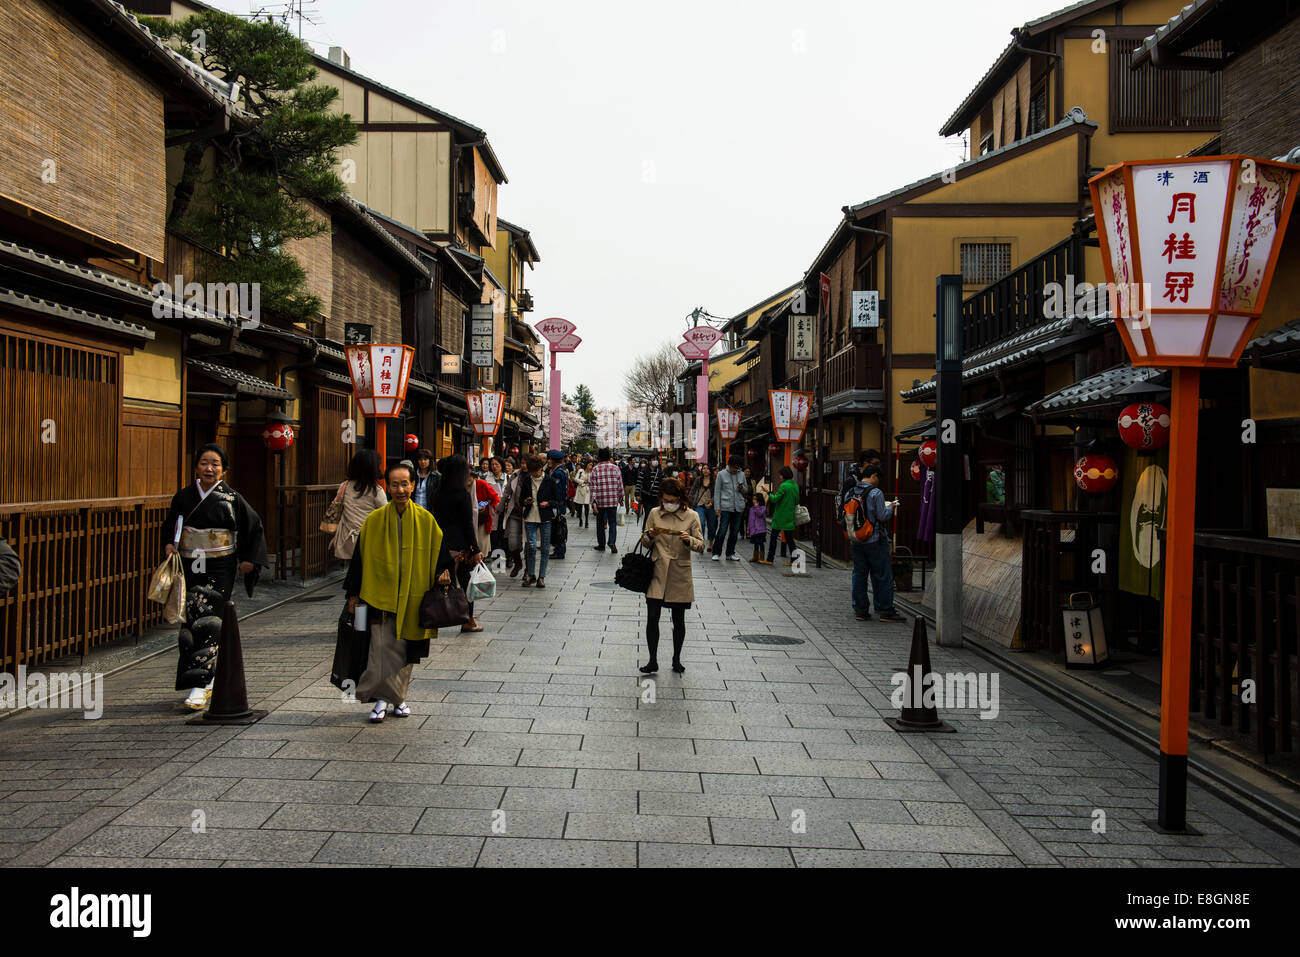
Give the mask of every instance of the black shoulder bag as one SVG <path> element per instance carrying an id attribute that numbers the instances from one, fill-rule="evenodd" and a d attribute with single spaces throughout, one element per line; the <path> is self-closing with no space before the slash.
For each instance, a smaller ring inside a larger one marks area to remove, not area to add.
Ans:
<path id="1" fill-rule="evenodd" d="M 643 553 L 640 542 L 632 552 L 623 555 L 621 566 L 615 573 L 615 583 L 621 587 L 637 593 L 646 593 L 653 579 L 655 563 L 648 548 Z"/>

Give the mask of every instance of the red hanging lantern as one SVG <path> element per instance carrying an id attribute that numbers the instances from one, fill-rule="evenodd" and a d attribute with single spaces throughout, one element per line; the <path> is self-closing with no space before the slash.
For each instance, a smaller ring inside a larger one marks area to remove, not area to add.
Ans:
<path id="1" fill-rule="evenodd" d="M 920 482 L 922 478 L 922 466 L 919 459 L 914 459 L 910 466 L 910 473 L 913 480 L 917 482 Z"/>
<path id="2" fill-rule="evenodd" d="M 1117 464 L 1111 457 L 1101 454 L 1088 454 L 1077 460 L 1074 470 L 1074 475 L 1077 486 L 1083 491 L 1091 493 L 1103 493 L 1112 489 L 1118 481 L 1119 473 Z"/>
<path id="3" fill-rule="evenodd" d="M 806 470 L 809 464 L 808 458 L 804 455 L 801 454 L 796 456 L 792 460 L 793 468 L 800 471 Z"/>
<path id="4" fill-rule="evenodd" d="M 520 454 L 520 448 L 518 445 L 510 446 L 509 455 L 516 456 Z"/>
<path id="5" fill-rule="evenodd" d="M 768 447 L 768 454 L 771 456 L 780 456 L 783 454 L 781 444 L 773 442 Z"/>
<path id="6" fill-rule="evenodd" d="M 1168 443 L 1171 419 L 1169 409 L 1160 403 L 1150 402 L 1141 402 L 1131 404 L 1123 409 L 1118 418 L 1118 425 L 1120 436 L 1126 445 L 1135 449 L 1149 451 L 1157 450 Z"/>
<path id="7" fill-rule="evenodd" d="M 404 444 L 405 448 L 408 452 L 412 452 L 418 449 L 420 445 L 420 441 L 417 435 L 407 433 L 404 438 Z"/>
<path id="8" fill-rule="evenodd" d="M 294 441 L 295 435 L 293 428 L 287 422 L 271 421 L 261 434 L 265 447 L 272 452 L 282 452 L 290 448 Z"/>
<path id="9" fill-rule="evenodd" d="M 751 447 L 747 451 L 747 457 L 751 460 L 758 460 L 761 456 L 761 452 L 756 448 Z"/>
<path id="10" fill-rule="evenodd" d="M 933 469 L 937 461 L 937 443 L 932 438 L 923 442 L 920 446 L 918 452 L 918 457 L 920 461 L 925 467 Z"/>

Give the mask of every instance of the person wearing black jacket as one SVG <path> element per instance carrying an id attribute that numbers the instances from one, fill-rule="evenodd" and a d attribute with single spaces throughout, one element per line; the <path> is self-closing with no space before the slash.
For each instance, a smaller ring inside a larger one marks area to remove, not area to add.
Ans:
<path id="1" fill-rule="evenodd" d="M 644 528 L 646 516 L 651 509 L 658 506 L 660 484 L 663 478 L 663 472 L 660 466 L 659 458 L 655 457 L 649 460 L 647 465 L 643 466 L 638 475 L 636 489 L 636 496 L 641 506 L 641 523 Z"/>
<path id="2" fill-rule="evenodd" d="M 483 560 L 478 544 L 476 505 L 470 491 L 473 481 L 465 455 L 455 454 L 439 461 L 438 468 L 441 478 L 434 493 L 430 509 L 442 533 L 442 541 L 436 569 L 439 574 L 445 569 L 451 570 L 461 588 L 466 590 L 473 567 Z M 462 632 L 479 632 L 483 630 L 474 617 L 474 606 L 472 601 L 469 605 L 470 619 L 462 627 Z"/>

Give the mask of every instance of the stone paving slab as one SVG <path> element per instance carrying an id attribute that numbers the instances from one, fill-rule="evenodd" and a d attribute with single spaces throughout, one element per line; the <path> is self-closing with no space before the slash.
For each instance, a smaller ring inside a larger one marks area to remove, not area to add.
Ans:
<path id="1" fill-rule="evenodd" d="M 0 860 L 5 865 L 139 867 L 202 866 L 762 867 L 1247 866 L 1300 865 L 1300 847 L 1195 787 L 1188 811 L 1201 836 L 1163 835 L 1145 825 L 1155 812 L 1155 768 L 1149 758 L 1003 674 L 997 718 L 985 720 L 975 708 L 944 712 L 956 735 L 899 735 L 887 726 L 893 674 L 906 666 L 911 627 L 852 618 L 847 572 L 826 568 L 796 578 L 750 563 L 696 562 L 696 603 L 687 611 L 686 673 L 666 669 L 642 677 L 644 601 L 620 589 L 591 587 L 611 580 L 618 558 L 589 549 L 591 532 L 572 525 L 568 559 L 553 563 L 543 592 L 503 578 L 498 596 L 478 608 L 486 632 L 440 636 L 411 682 L 412 718 L 369 725 L 364 705 L 346 700 L 327 680 L 340 598 L 290 605 L 244 622 L 243 636 L 250 699 L 272 713 L 249 727 L 187 726 L 172 689 L 173 657 L 150 658 L 107 678 L 103 718 L 34 710 L 0 722 Z M 983 673 L 989 664 L 968 651 L 930 646 L 934 670 Z M 737 634 L 781 634 L 802 642 L 780 646 L 736 641 Z M 1096 809 L 1106 813 L 1105 833 L 1092 830 Z"/>

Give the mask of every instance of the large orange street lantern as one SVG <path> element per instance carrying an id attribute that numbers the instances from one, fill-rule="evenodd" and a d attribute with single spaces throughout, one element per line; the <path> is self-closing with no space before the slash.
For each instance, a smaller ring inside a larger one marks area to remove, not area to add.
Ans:
<path id="1" fill-rule="evenodd" d="M 1148 160 L 1120 163 L 1093 177 L 1089 182 L 1107 281 L 1113 290 L 1111 310 L 1133 366 L 1172 367 L 1165 582 L 1164 587 L 1158 825 L 1165 830 L 1185 831 L 1194 534 L 1200 368 L 1234 368 L 1262 313 L 1296 191 L 1300 166 L 1235 155 Z"/>
<path id="2" fill-rule="evenodd" d="M 1299 166 L 1240 156 L 1218 156 L 1127 162 L 1111 167 L 1090 181 L 1106 277 L 1118 293 L 1113 312 L 1133 366 L 1234 368 L 1261 315 L 1295 193 Z"/>
<path id="3" fill-rule="evenodd" d="M 769 390 L 769 398 L 774 435 L 779 442 L 785 443 L 784 465 L 791 466 L 793 444 L 801 440 L 808 420 L 813 393 L 791 390 Z"/>
<path id="4" fill-rule="evenodd" d="M 725 466 L 730 457 L 730 444 L 737 436 L 740 424 L 741 410 L 733 408 L 719 407 L 716 412 L 720 435 L 725 443 L 725 450 L 722 465 Z"/>
<path id="5" fill-rule="evenodd" d="M 377 419 L 376 449 L 386 467 L 387 461 L 386 436 L 386 419 L 399 417 L 404 403 L 415 352 L 413 347 L 397 344 L 365 344 L 346 346 L 346 354 L 355 397 L 363 415 Z"/>
<path id="6" fill-rule="evenodd" d="M 500 428 L 504 411 L 506 395 L 504 391 L 484 390 L 466 393 L 466 397 L 470 422 L 476 434 L 483 441 L 482 456 L 486 459 L 490 454 L 490 441 Z"/>

